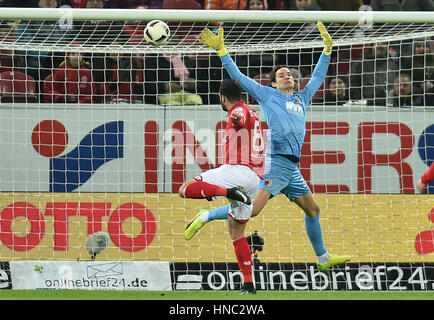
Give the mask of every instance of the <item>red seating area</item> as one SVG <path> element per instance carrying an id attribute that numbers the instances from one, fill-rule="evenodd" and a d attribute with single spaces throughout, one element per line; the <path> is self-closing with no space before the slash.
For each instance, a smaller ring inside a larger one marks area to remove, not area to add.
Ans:
<path id="1" fill-rule="evenodd" d="M 162 5 L 163 9 L 202 9 L 200 3 L 194 0 L 164 0 Z"/>
<path id="2" fill-rule="evenodd" d="M 125 86 L 136 84 L 143 89 L 126 93 L 135 101 L 139 102 L 148 97 L 156 98 L 162 91 L 160 85 L 165 82 L 180 80 L 173 70 L 188 70 L 191 78 L 196 81 L 196 93 L 206 96 L 216 95 L 218 88 L 215 84 L 227 75 L 217 55 L 206 52 L 192 54 L 190 66 L 186 62 L 182 69 L 170 62 L 158 60 L 162 55 L 150 66 L 146 64 L 146 57 L 154 54 L 144 53 L 133 55 L 135 62 L 122 69 L 117 65 L 113 74 L 134 71 L 135 74 L 126 80 L 107 80 L 110 67 L 99 65 L 96 72 L 92 71 L 92 82 L 97 84 L 93 91 L 93 98 L 98 97 L 92 103 L 107 103 L 107 86 L 115 86 L 116 81 Z M 13 50 L 0 49 L 0 102 L 32 102 L 53 103 L 53 96 L 54 88 L 52 74 L 45 76 L 50 70 L 54 71 L 58 64 L 51 67 L 41 66 L 36 63 L 26 64 L 27 57 L 19 50 L 19 54 Z M 271 68 L 271 64 L 276 64 L 276 56 L 285 56 L 282 65 L 287 65 L 299 71 L 299 78 L 300 90 L 304 88 L 311 78 L 320 50 L 291 49 L 291 50 L 278 49 L 273 53 L 265 51 L 259 53 L 244 53 L 233 52 L 233 57 L 239 67 L 244 73 L 263 85 L 269 85 L 268 73 Z M 313 96 L 312 103 L 318 103 L 325 102 L 326 93 L 336 92 L 328 89 L 328 81 L 333 76 L 346 76 L 346 81 L 342 80 L 346 86 L 352 85 L 347 95 L 349 98 L 362 99 L 352 92 L 362 87 L 354 76 L 357 64 L 369 60 L 364 53 L 373 51 L 376 43 L 355 45 L 334 46 L 330 65 L 328 71 L 328 77 Z M 182 46 L 198 45 L 199 35 L 206 23 L 185 21 L 187 22 L 169 22 L 172 32 L 179 36 Z M 128 45 L 140 45 L 144 43 L 143 32 L 146 22 L 132 21 L 131 25 L 126 23 L 124 30 L 129 40 Z M 203 10 L 203 1 L 189 0 L 164 0 L 160 3 L 163 9 L 176 9 Z M 394 48 L 390 45 L 390 50 L 395 50 L 397 65 L 402 62 L 398 52 L 404 46 Z M 433 86 L 434 79 L 427 79 L 427 89 L 420 89 L 422 95 Z M 94 59 L 87 54 L 86 59 L 87 66 L 91 69 Z M 130 9 L 137 10 L 146 10 L 149 5 L 138 5 Z M 427 48 L 434 45 L 434 41 L 426 39 Z M 263 59 L 267 54 L 273 55 L 273 59 Z M 261 56 L 259 60 L 250 59 L 253 55 Z M 434 64 L 425 66 L 434 70 Z M 250 97 L 250 103 L 257 103 L 254 99 Z M 7 41 L 4 36 L 0 35 L 3 42 Z M 404 71 L 413 72 L 411 67 Z M 96 80 L 95 74 L 102 75 Z M 41 69 L 47 72 L 38 74 Z M 391 92 L 388 87 L 387 95 Z M 335 80 L 331 86 L 335 87 Z M 33 75 L 34 79 L 26 73 Z M 153 84 L 146 87 L 149 82 Z"/>
<path id="3" fill-rule="evenodd" d="M 36 83 L 32 77 L 20 72 L 16 71 L 5 71 L 0 74 L 0 102 L 23 103 L 33 103 L 38 102 L 37 90 L 36 89 Z"/>

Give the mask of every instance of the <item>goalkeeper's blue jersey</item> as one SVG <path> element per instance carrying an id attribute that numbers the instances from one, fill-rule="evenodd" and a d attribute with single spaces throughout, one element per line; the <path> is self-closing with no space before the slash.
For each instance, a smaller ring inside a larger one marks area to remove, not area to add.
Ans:
<path id="1" fill-rule="evenodd" d="M 262 85 L 241 73 L 229 54 L 222 57 L 221 58 L 223 64 L 231 78 L 239 82 L 242 87 L 260 104 L 266 122 L 268 126 L 266 155 L 278 154 L 291 155 L 300 159 L 301 151 L 305 136 L 306 130 L 306 110 L 313 96 L 325 79 L 330 61 L 330 56 L 322 54 L 313 72 L 310 80 L 302 90 L 292 95 L 284 94 L 274 88 Z"/>

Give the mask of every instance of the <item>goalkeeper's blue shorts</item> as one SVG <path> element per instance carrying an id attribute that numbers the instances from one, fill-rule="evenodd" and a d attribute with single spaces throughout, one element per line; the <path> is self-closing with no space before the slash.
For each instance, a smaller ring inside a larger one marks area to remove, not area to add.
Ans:
<path id="1" fill-rule="evenodd" d="M 282 192 L 290 201 L 292 201 L 310 192 L 312 192 L 301 174 L 299 169 L 296 163 L 284 157 L 276 155 L 272 155 L 271 158 L 267 157 L 265 165 L 265 173 L 264 177 L 260 182 L 259 189 L 269 191 L 272 198 Z"/>

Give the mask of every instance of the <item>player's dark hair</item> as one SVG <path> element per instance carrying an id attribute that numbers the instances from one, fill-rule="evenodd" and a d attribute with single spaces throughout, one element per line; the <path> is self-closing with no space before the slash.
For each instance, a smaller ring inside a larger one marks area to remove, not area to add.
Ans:
<path id="1" fill-rule="evenodd" d="M 405 73 L 400 73 L 397 75 L 395 75 L 394 79 L 394 83 L 396 83 L 398 79 L 398 82 L 400 78 L 403 77 L 407 78 L 409 82 L 411 82 L 411 78 L 409 74 Z"/>
<path id="2" fill-rule="evenodd" d="M 227 79 L 223 80 L 220 86 L 219 92 L 220 94 L 225 96 L 230 102 L 235 102 L 242 101 L 243 99 L 243 90 L 239 83 L 236 81 L 232 79 Z"/>
<path id="3" fill-rule="evenodd" d="M 288 66 L 284 65 L 276 65 L 269 74 L 269 84 L 271 87 L 272 82 L 276 82 L 276 74 L 278 70 L 282 68 L 286 68 L 290 70 L 292 69 Z"/>

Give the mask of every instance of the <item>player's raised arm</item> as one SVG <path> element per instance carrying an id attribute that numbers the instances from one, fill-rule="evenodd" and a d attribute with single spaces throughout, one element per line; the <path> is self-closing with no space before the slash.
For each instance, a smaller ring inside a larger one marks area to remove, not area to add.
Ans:
<path id="1" fill-rule="evenodd" d="M 422 176 L 417 182 L 417 187 L 418 191 L 422 193 L 430 182 L 434 180 L 434 161 L 429 168 Z"/>
<path id="2" fill-rule="evenodd" d="M 323 53 L 328 56 L 331 54 L 333 45 L 333 41 L 330 35 L 324 25 L 321 21 L 318 21 L 317 24 L 318 29 L 320 33 L 324 43 L 324 46 Z"/>
<path id="3" fill-rule="evenodd" d="M 323 51 L 315 68 L 313 72 L 310 80 L 306 86 L 302 91 L 302 95 L 309 103 L 313 96 L 320 87 L 325 80 L 330 62 L 331 58 L 330 56 L 332 52 L 333 41 L 322 22 L 318 20 L 317 26 L 322 38 L 324 43 L 324 47 Z"/>
<path id="4" fill-rule="evenodd" d="M 211 30 L 207 28 L 203 30 L 200 34 L 200 37 L 199 42 L 204 45 L 206 45 L 212 48 L 217 51 L 217 54 L 221 57 L 222 57 L 228 54 L 228 52 L 224 44 L 224 31 L 223 27 L 219 27 L 218 31 L 218 35 L 215 35 Z"/>
<path id="5" fill-rule="evenodd" d="M 246 123 L 246 115 L 247 114 L 243 113 L 248 111 L 245 111 L 240 108 L 242 110 L 237 110 L 237 109 L 231 112 L 230 117 L 231 120 L 233 125 L 235 128 L 239 128 L 244 127 L 244 126 Z"/>
<path id="6" fill-rule="evenodd" d="M 230 56 L 228 51 L 225 46 L 224 41 L 224 29 L 220 26 L 218 30 L 218 34 L 216 35 L 208 28 L 204 29 L 200 34 L 199 42 L 217 51 L 217 53 L 220 57 L 225 68 L 232 79 L 238 81 L 245 91 L 246 91 L 255 99 L 259 102 L 263 101 L 268 98 L 270 94 L 269 90 L 274 90 L 270 87 L 264 86 L 252 79 L 243 74 L 236 65 Z"/>

